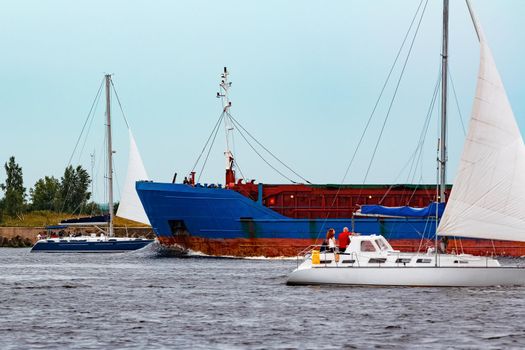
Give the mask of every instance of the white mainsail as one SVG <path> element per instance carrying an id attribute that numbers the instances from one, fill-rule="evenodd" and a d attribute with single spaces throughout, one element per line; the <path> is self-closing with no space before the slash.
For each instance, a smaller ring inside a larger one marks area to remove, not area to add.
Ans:
<path id="1" fill-rule="evenodd" d="M 134 138 L 130 129 L 129 131 L 129 147 L 128 166 L 126 178 L 121 197 L 121 200 L 116 215 L 123 218 L 150 225 L 148 218 L 144 210 L 141 202 L 136 191 L 135 185 L 136 181 L 143 180 L 149 180 Z"/>
<path id="2" fill-rule="evenodd" d="M 525 241 L 525 146 L 491 52 L 478 21 L 473 17 L 481 45 L 480 62 L 476 92 L 467 136 L 464 145 L 462 156 L 451 194 L 437 231 L 439 236 L 453 236 L 518 241 Z"/>

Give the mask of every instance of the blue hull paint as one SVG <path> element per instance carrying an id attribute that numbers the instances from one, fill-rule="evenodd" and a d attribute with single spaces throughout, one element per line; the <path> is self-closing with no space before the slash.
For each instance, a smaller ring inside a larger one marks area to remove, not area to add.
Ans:
<path id="1" fill-rule="evenodd" d="M 47 241 L 40 241 L 35 244 L 30 252 L 70 253 L 110 253 L 131 251 L 140 249 L 150 244 L 153 240 L 140 239 L 142 240 L 118 241 L 99 241 L 95 242 L 67 241 L 68 240 L 60 241 L 55 241 L 51 240 Z"/>
<path id="2" fill-rule="evenodd" d="M 174 238 L 173 223 L 182 223 L 191 236 L 213 239 L 260 238 L 279 238 L 310 239 L 323 238 L 327 228 L 334 228 L 338 231 L 346 226 L 351 228 L 352 219 L 296 219 L 288 218 L 232 190 L 217 188 L 194 187 L 182 184 L 146 182 L 137 182 L 136 189 L 156 235 L 163 241 Z M 355 218 L 354 223 L 355 231 L 364 234 L 380 234 L 391 240 L 410 239 L 433 238 L 436 224 L 435 219 L 419 218 Z"/>

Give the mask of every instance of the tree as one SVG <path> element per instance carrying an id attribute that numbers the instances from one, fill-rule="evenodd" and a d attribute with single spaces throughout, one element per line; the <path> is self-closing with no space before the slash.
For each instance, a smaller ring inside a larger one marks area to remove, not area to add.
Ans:
<path id="1" fill-rule="evenodd" d="M 60 206 L 58 209 L 71 213 L 80 211 L 86 204 L 92 195 L 88 190 L 91 180 L 88 172 L 79 165 L 75 168 L 70 165 L 65 170 L 64 174 L 61 179 L 59 194 L 60 201 L 59 199 Z"/>
<path id="2" fill-rule="evenodd" d="M 89 215 L 100 215 L 104 214 L 104 213 L 99 204 L 92 201 L 90 202 L 89 202 L 81 209 L 83 209 L 82 212 Z"/>
<path id="3" fill-rule="evenodd" d="M 40 179 L 35 183 L 34 188 L 30 189 L 30 195 L 32 203 L 30 208 L 33 210 L 56 210 L 58 205 L 58 199 L 60 187 L 60 181 L 52 176 L 50 177 L 46 176 L 42 179 Z"/>
<path id="4" fill-rule="evenodd" d="M 5 184 L 0 185 L 1 188 L 4 192 L 3 206 L 5 214 L 12 216 L 20 215 L 23 211 L 25 206 L 26 188 L 23 187 L 23 176 L 22 169 L 16 162 L 14 156 L 11 156 L 8 162 L 5 163 L 5 169 L 7 177 Z"/>

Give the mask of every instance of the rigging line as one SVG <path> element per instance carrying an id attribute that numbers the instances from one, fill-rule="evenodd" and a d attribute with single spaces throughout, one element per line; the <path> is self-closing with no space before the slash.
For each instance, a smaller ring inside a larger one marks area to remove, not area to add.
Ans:
<path id="1" fill-rule="evenodd" d="M 407 181 L 409 181 L 410 174 L 413 172 L 411 182 L 413 182 L 415 178 L 416 174 L 417 166 L 420 163 L 423 151 L 424 142 L 425 142 L 433 112 L 434 112 L 435 105 L 441 84 L 441 71 L 439 68 L 438 74 L 438 78 L 435 85 L 433 94 L 427 113 L 424 125 L 422 129 L 416 150 L 418 152 L 417 159 L 411 166 L 409 173 L 407 176 Z"/>
<path id="2" fill-rule="evenodd" d="M 403 66 L 391 100 L 384 120 L 376 143 L 366 172 L 362 184 L 364 185 L 366 181 L 372 165 L 385 128 L 387 122 L 389 118 L 392 107 L 394 102 L 408 62 L 411 53 L 423 18 L 425 13 L 426 8 L 428 4 L 428 0 L 427 0 L 423 9 L 420 17 L 413 37 L 406 57 Z M 362 187 L 359 192 L 358 199 L 359 201 L 362 194 Z M 413 159 L 415 160 L 415 156 Z M 420 139 L 421 141 L 421 134 Z"/>
<path id="3" fill-rule="evenodd" d="M 238 129 L 239 133 L 242 137 L 257 155 L 270 167 L 283 177 L 289 181 L 295 184 L 298 183 L 288 177 L 268 162 L 256 149 L 248 140 L 245 135 L 241 132 L 241 129 Z M 231 118 L 234 122 L 234 124 L 240 126 L 244 131 L 244 129 L 235 119 Z"/>
<path id="4" fill-rule="evenodd" d="M 361 146 L 372 119 L 382 98 L 382 97 L 399 58 L 404 47 L 407 39 L 411 31 L 421 7 L 424 0 L 421 0 L 414 15 L 401 43 L 400 47 L 397 52 L 395 59 L 391 66 L 388 74 L 382 87 L 379 95 L 372 110 L 356 147 L 342 179 L 340 184 L 344 183 L 344 182 L 348 174 L 358 152 Z M 327 220 L 329 216 L 329 211 L 324 219 L 320 230 L 316 239 L 318 239 L 320 234 L 323 230 Z M 341 189 L 340 185 L 335 195 L 330 208 L 331 209 L 335 203 L 337 197 Z M 360 192 L 358 199 L 361 194 Z"/>
<path id="5" fill-rule="evenodd" d="M 98 90 L 94 99 L 91 105 L 90 109 L 77 140 L 73 150 L 68 161 L 66 168 L 70 166 L 79 144 L 81 140 L 86 126 L 88 122 L 93 116 L 94 112 L 93 111 L 96 104 L 98 105 L 98 101 L 101 93 L 104 81 L 103 77 L 99 86 Z M 62 205 L 60 211 L 61 212 L 64 210 L 66 202 L 70 194 L 71 187 L 69 185 L 64 196 L 62 200 Z"/>
<path id="6" fill-rule="evenodd" d="M 114 175 L 113 178 L 115 180 L 117 193 L 118 194 L 119 202 L 120 204 L 121 198 L 120 187 L 118 179 L 117 169 L 116 168 L 118 167 L 114 167 L 113 170 Z M 115 210 L 115 214 L 116 216 L 116 212 Z"/>
<path id="7" fill-rule="evenodd" d="M 396 186 L 397 181 L 402 174 L 412 161 L 413 164 L 415 158 L 417 154 L 418 149 L 416 148 L 412 153 L 411 155 L 407 160 L 394 180 L 394 184 L 391 184 L 381 198 L 378 204 L 380 205 L 387 196 L 392 189 L 392 188 Z M 402 195 L 403 196 L 404 194 L 404 189 Z"/>
<path id="8" fill-rule="evenodd" d="M 81 131 L 80 134 L 77 139 L 75 146 L 71 155 L 68 161 L 67 166 L 69 166 L 75 153 L 87 123 L 92 113 L 95 104 L 98 99 L 99 99 L 100 95 L 103 85 L 104 79 L 102 79 L 99 88 L 95 97 L 92 103 L 88 114 L 84 123 Z"/>
<path id="9" fill-rule="evenodd" d="M 463 118 L 459 104 L 458 98 L 456 92 L 454 83 L 452 78 L 452 74 L 449 66 L 447 66 L 448 71 L 448 75 L 450 79 L 451 84 L 455 100 L 459 115 L 459 117 L 463 131 L 464 136 L 466 136 L 466 129 L 464 123 Z"/>
<path id="10" fill-rule="evenodd" d="M 236 149 L 235 136 L 234 132 L 232 132 L 231 135 L 232 145 L 233 151 L 233 155 L 237 155 Z M 241 174 L 242 176 L 242 171 Z M 244 175 L 243 176 L 244 178 Z"/>
<path id="11" fill-rule="evenodd" d="M 341 183 L 344 182 L 352 165 L 363 141 L 370 124 L 379 104 L 393 72 L 398 60 L 405 45 L 407 39 L 419 12 L 419 11 L 424 0 L 421 0 L 418 7 L 406 32 L 400 47 L 397 53 L 393 63 L 390 68 L 389 72 L 378 97 L 373 108 L 358 142 L 358 144 L 354 152 L 345 172 Z"/>
<path id="12" fill-rule="evenodd" d="M 423 233 L 421 236 L 420 242 L 417 251 L 417 253 L 420 253 L 421 249 L 423 245 L 423 243 L 425 239 L 425 233 L 430 220 L 430 218 L 429 216 L 425 222 L 425 225 L 423 229 Z M 428 240 L 431 240 L 429 239 L 431 238 L 427 239 L 427 243 L 428 245 Z M 432 225 L 432 222 L 429 224 Z M 430 233 L 429 231 L 429 235 L 430 237 Z M 430 231 L 430 228 L 429 229 Z"/>
<path id="13" fill-rule="evenodd" d="M 270 155 L 275 159 L 281 164 L 301 179 L 305 181 L 306 183 L 311 184 L 311 182 L 306 179 L 302 176 L 300 175 L 282 161 L 277 157 L 263 145 L 248 131 L 234 118 L 228 113 L 230 112 L 226 112 L 233 122 L 244 131 L 262 148 Z M 240 129 L 239 132 L 240 134 Z"/>
<path id="14" fill-rule="evenodd" d="M 416 147 L 401 170 L 395 178 L 394 182 L 396 182 L 408 166 L 410 163 L 410 167 L 407 176 L 406 183 L 413 183 L 416 173 L 415 166 L 420 163 L 421 159 L 423 146 L 430 123 L 432 114 L 437 98 L 437 94 L 439 90 L 440 82 L 440 69 L 439 71 L 438 78 L 435 85 L 432 98 L 425 119 L 423 127 L 421 131 L 417 146 Z M 379 202 L 380 205 L 394 186 L 395 185 L 391 185 L 386 192 L 382 197 Z M 409 203 L 416 191 L 418 187 L 417 185 L 412 192 L 410 197 L 406 203 L 407 206 Z M 410 175 L 414 168 L 414 173 L 410 182 L 409 181 Z M 401 200 L 401 202 L 405 194 L 403 189 Z"/>
<path id="15" fill-rule="evenodd" d="M 390 115 L 391 110 L 397 94 L 403 76 L 415 42 L 423 18 L 425 13 L 426 8 L 428 4 L 428 0 L 427 0 L 423 9 L 417 26 L 413 37 L 405 60 L 403 66 L 401 73 L 395 88 L 394 93 L 389 105 L 379 136 L 373 151 L 371 159 L 364 177 L 363 184 L 365 183 L 369 173 L 379 145 L 385 128 Z"/>
<path id="16" fill-rule="evenodd" d="M 426 138 L 426 134 L 428 133 L 428 129 L 435 104 L 439 90 L 441 78 L 441 71 L 439 68 L 438 73 L 438 77 L 436 81 L 429 106 L 426 115 L 424 124 L 419 137 L 418 143 L 416 149 L 416 155 L 419 151 L 419 155 L 421 155 L 424 142 Z M 415 176 L 415 169 L 419 160 L 419 157 L 417 161 L 413 160 L 408 174 L 406 180 L 408 182 L 414 169 L 414 173 L 412 176 L 412 182 Z"/>
<path id="17" fill-rule="evenodd" d="M 220 127 L 220 124 L 224 116 L 224 112 L 222 112 L 219 117 L 210 134 L 205 144 L 204 145 L 202 150 L 200 154 L 194 164 L 190 172 L 193 172 L 205 151 L 210 140 L 216 131 L 217 128 Z"/>
<path id="18" fill-rule="evenodd" d="M 241 169 L 237 161 L 234 159 L 233 161 L 236 167 L 239 171 L 242 177 L 242 178 L 246 179 L 246 178 Z"/>
<path id="19" fill-rule="evenodd" d="M 215 133 L 209 147 L 207 154 L 200 171 L 197 180 L 197 182 L 199 182 L 202 175 L 212 149 L 220 127 L 217 127 L 215 131 Z M 221 114 L 221 119 L 223 115 L 224 114 Z M 220 119 L 219 120 L 220 122 Z"/>
<path id="20" fill-rule="evenodd" d="M 93 182 L 96 178 L 98 180 L 95 184 L 97 194 L 98 198 L 100 194 L 99 181 L 98 182 L 102 162 L 105 161 L 105 157 L 105 152 L 101 152 L 104 156 L 100 157 L 98 157 L 98 164 L 95 166 L 96 170 L 95 175 L 92 179 Z M 106 141 L 104 136 L 100 149 L 103 149 Z M 104 199 L 105 194 L 103 193 L 102 197 L 103 201 Z M 104 185 L 107 182 L 103 181 Z"/>
<path id="21" fill-rule="evenodd" d="M 417 169 L 417 164 L 419 164 L 421 168 L 420 173 L 420 178 L 419 183 L 423 182 L 422 181 L 422 163 L 423 145 L 427 135 L 431 119 L 433 110 L 434 110 L 437 99 L 440 84 L 438 84 L 436 88 L 434 99 L 432 103 L 430 108 L 426 127 L 424 136 L 422 140 L 422 142 L 419 149 L 419 153 L 415 164 L 411 182 L 414 183 L 415 178 Z M 406 202 L 408 203 L 411 201 L 414 196 L 418 186 L 417 185 Z"/>
<path id="22" fill-rule="evenodd" d="M 431 119 L 432 114 L 439 89 L 440 83 L 440 69 L 439 71 L 438 78 L 436 83 L 430 105 L 425 118 L 424 124 L 419 137 L 418 144 L 405 164 L 394 180 L 395 183 L 397 180 L 408 166 L 410 162 L 410 167 L 407 176 L 406 183 L 414 183 L 414 179 L 416 174 L 416 170 L 417 164 L 421 164 L 421 159 L 424 142 L 427 134 Z M 387 191 L 383 196 L 379 202 L 379 205 L 384 200 L 394 185 L 391 185 Z M 416 191 L 418 187 L 417 185 L 406 203 L 407 206 L 409 203 Z M 414 172 L 411 181 L 409 181 L 410 175 L 414 168 Z M 401 203 L 405 194 L 405 190 L 402 191 Z"/>
<path id="23" fill-rule="evenodd" d="M 229 135 L 231 135 L 231 139 L 232 143 L 231 142 L 231 147 L 233 150 L 233 155 L 237 155 L 236 151 L 234 134 L 233 130 L 234 130 L 233 126 L 233 122 L 231 120 L 231 115 L 225 110 L 224 109 L 224 113 L 226 113 L 226 117 L 224 118 L 225 134 L 226 143 L 227 147 L 229 144 Z M 232 127 L 230 130 L 228 127 L 228 118 L 230 118 L 229 122 Z"/>
<path id="24" fill-rule="evenodd" d="M 82 215 L 82 209 L 81 211 L 83 204 L 82 202 L 74 209 L 72 214 L 75 215 L 77 215 L 77 218 L 80 218 L 81 213 Z M 77 211 L 78 209 L 78 213 L 76 214 L 75 214 Z"/>
<path id="25" fill-rule="evenodd" d="M 416 148 L 412 153 L 403 166 L 394 180 L 394 184 L 390 185 L 388 189 L 383 195 L 380 200 L 378 204 L 381 204 L 382 202 L 387 196 L 392 189 L 392 188 L 397 185 L 395 184 L 405 170 L 411 163 L 413 164 L 418 151 L 418 147 L 416 147 Z M 411 170 L 412 168 L 412 164 L 410 168 Z M 408 184 L 408 180 L 407 178 L 407 182 Z M 402 193 L 403 197 L 404 193 Z M 410 169 L 409 174 L 411 171 Z"/>
<path id="26" fill-rule="evenodd" d="M 116 99 L 122 114 L 123 118 L 128 129 L 130 128 L 129 123 L 126 117 L 117 92 L 115 86 L 113 82 L 113 79 L 110 79 L 110 82 L 112 87 L 115 94 Z"/>
<path id="27" fill-rule="evenodd" d="M 80 160 L 82 156 L 85 146 L 87 142 L 88 137 L 93 124 L 100 100 L 100 98 L 98 98 L 96 103 L 89 123 L 88 128 L 85 134 L 84 141 L 80 150 L 78 157 L 78 163 L 80 163 Z"/>
<path id="28" fill-rule="evenodd" d="M 398 174 L 394 180 L 394 184 L 390 185 L 387 190 L 380 199 L 378 204 L 380 205 L 387 196 L 394 186 L 396 186 L 395 183 L 396 183 L 398 178 L 400 177 L 404 170 L 408 167 L 409 163 L 413 161 L 413 159 L 416 155 L 417 151 L 417 149 L 413 151 L 411 156 L 409 158 L 405 163 L 401 170 Z"/>

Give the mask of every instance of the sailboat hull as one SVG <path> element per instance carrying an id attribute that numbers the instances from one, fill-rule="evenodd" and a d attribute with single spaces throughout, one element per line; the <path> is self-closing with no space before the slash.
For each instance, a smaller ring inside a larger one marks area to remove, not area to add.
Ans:
<path id="1" fill-rule="evenodd" d="M 297 269 L 291 273 L 287 281 L 287 285 L 322 285 L 326 284 L 335 285 L 376 286 L 402 286 L 425 287 L 475 287 L 502 286 L 525 285 L 525 268 L 515 267 L 318 267 L 306 269 Z"/>
<path id="2" fill-rule="evenodd" d="M 43 240 L 39 240 L 32 248 L 31 252 L 58 253 L 114 253 L 131 251 L 140 249 L 150 244 L 154 240 L 144 239 L 111 239 L 107 240 L 91 241 L 88 239 L 81 240 L 77 239 L 73 240 L 61 239 L 45 239 Z"/>

